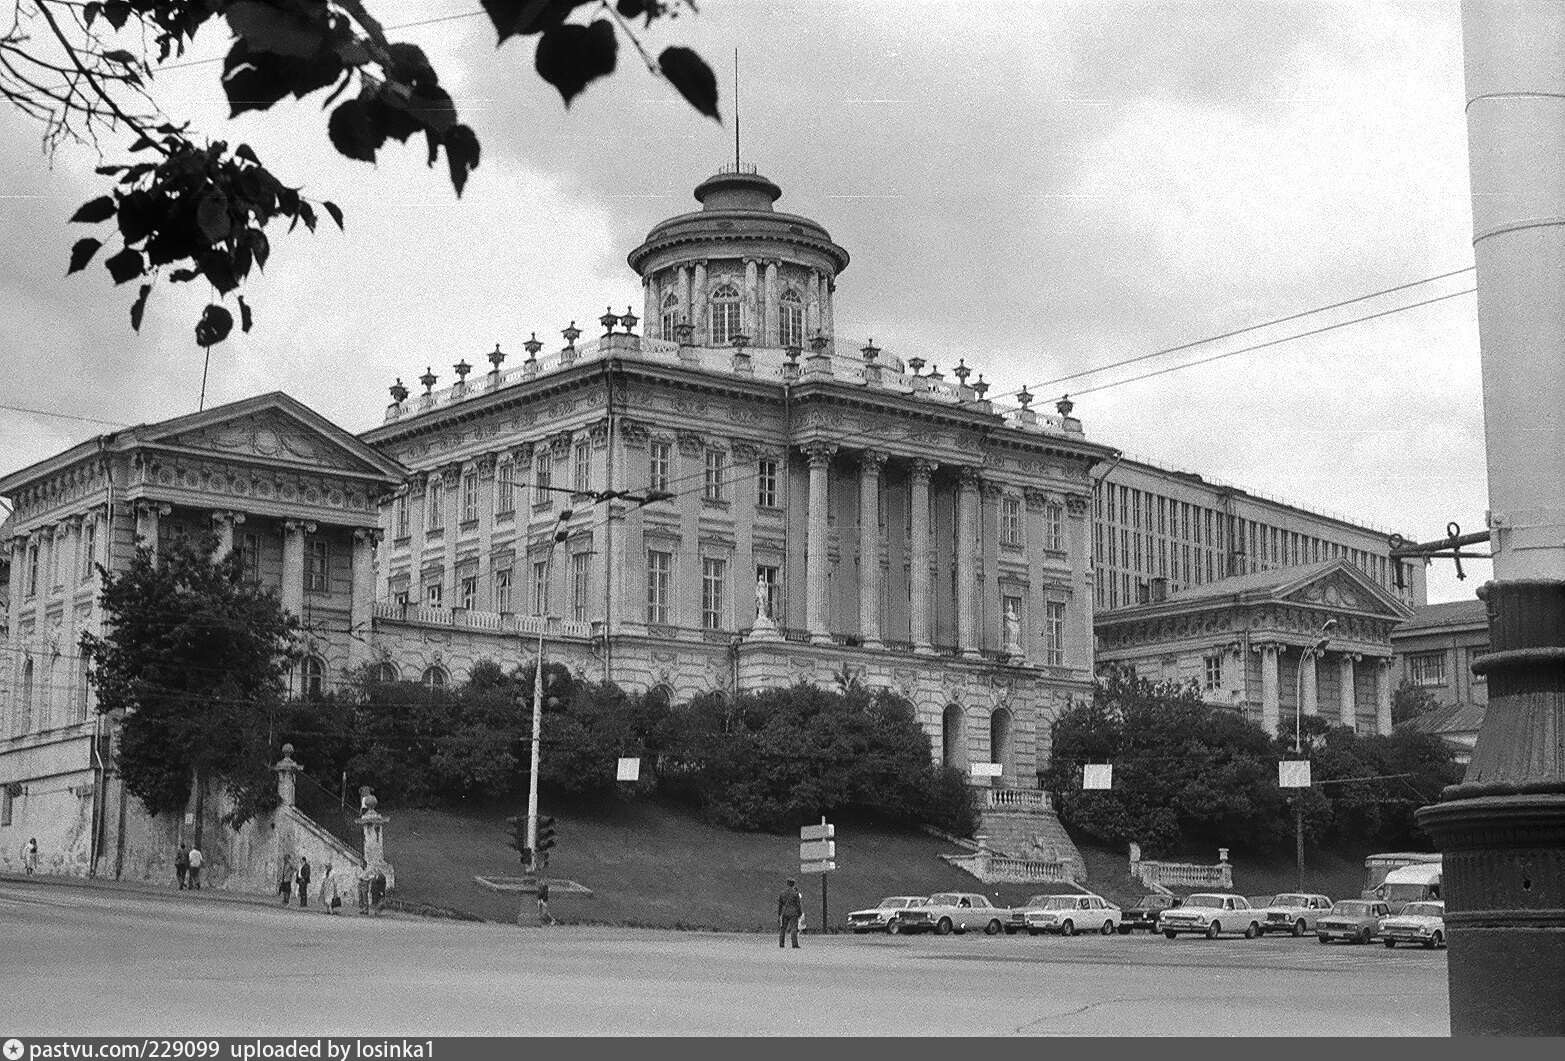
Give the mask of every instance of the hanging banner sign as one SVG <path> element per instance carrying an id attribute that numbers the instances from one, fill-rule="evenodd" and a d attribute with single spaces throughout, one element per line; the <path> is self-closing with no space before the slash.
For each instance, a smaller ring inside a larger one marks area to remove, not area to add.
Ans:
<path id="1" fill-rule="evenodd" d="M 1083 783 L 1083 790 L 1110 790 L 1112 786 L 1112 772 L 1113 768 L 1111 764 L 1087 764 L 1084 766 Z"/>
<path id="2" fill-rule="evenodd" d="M 1284 788 L 1311 788 L 1311 764 L 1309 760 L 1298 760 L 1292 761 L 1284 760 L 1279 762 L 1279 787 Z"/>
<path id="3" fill-rule="evenodd" d="M 1001 777 L 1003 772 L 1003 765 L 999 763 L 972 763 L 970 768 L 971 777 Z"/>
<path id="4" fill-rule="evenodd" d="M 617 774 L 617 780 L 634 782 L 639 780 L 640 759 L 622 757 L 618 759 Z"/>

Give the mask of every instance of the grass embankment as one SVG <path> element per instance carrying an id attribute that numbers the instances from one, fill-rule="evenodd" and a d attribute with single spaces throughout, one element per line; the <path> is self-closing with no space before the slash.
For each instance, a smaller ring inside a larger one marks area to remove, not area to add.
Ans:
<path id="1" fill-rule="evenodd" d="M 816 927 L 820 918 L 820 876 L 798 876 L 798 837 L 734 832 L 708 825 L 683 808 L 658 802 L 609 800 L 574 802 L 550 800 L 545 811 L 557 817 L 559 841 L 546 876 L 577 881 L 595 892 L 592 898 L 554 891 L 550 910 L 560 921 L 670 928 L 771 931 L 775 926 L 775 901 L 786 877 L 798 877 L 806 900 L 806 924 Z M 388 809 L 387 856 L 396 866 L 397 899 L 451 909 L 495 921 L 514 921 L 523 904 L 532 915 L 532 896 L 490 891 L 474 882 L 474 876 L 517 876 L 518 857 L 507 845 L 506 817 L 525 813 L 525 805 L 506 804 L 448 810 Z M 953 845 L 917 830 L 856 814 L 835 820 L 838 870 L 830 874 L 828 911 L 832 925 L 842 926 L 848 911 L 874 905 L 884 895 L 957 891 L 982 892 L 998 904 L 1020 903 L 1030 894 L 1074 890 L 1067 886 L 983 884 L 938 857 L 961 852 Z"/>
<path id="2" fill-rule="evenodd" d="M 1232 849 L 1230 854 L 1235 892 L 1252 897 L 1298 891 L 1298 873 L 1293 849 L 1289 847 L 1261 853 Z M 1327 850 L 1306 848 L 1304 890 L 1336 899 L 1358 897 L 1365 883 L 1364 857 L 1373 852 L 1371 848 Z M 1129 877 L 1127 855 L 1088 845 L 1076 838 L 1088 869 L 1088 887 L 1121 902 L 1135 900 L 1146 893 L 1146 889 Z M 1217 851 L 1212 849 L 1208 851 L 1190 851 L 1165 859 L 1215 866 Z M 1178 894 L 1188 894 L 1197 889 L 1171 888 Z"/>

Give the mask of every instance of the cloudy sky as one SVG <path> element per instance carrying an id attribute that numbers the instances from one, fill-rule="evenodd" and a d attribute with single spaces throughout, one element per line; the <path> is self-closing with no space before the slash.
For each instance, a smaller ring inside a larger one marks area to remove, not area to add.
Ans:
<path id="1" fill-rule="evenodd" d="M 461 201 L 419 148 L 389 148 L 374 167 L 335 156 L 317 99 L 228 122 L 216 62 L 228 45 L 217 25 L 155 87 L 167 111 L 222 139 L 248 141 L 283 179 L 345 208 L 348 231 L 274 238 L 269 274 L 246 287 L 257 328 L 213 350 L 208 404 L 281 388 L 356 432 L 379 422 L 390 382 L 480 358 L 497 343 L 514 353 L 531 332 L 553 345 L 564 325 L 641 302 L 625 256 L 661 218 L 696 208 L 690 189 L 732 157 L 731 55 L 741 49 L 743 156 L 785 189 L 779 208 L 817 218 L 854 257 L 838 288 L 838 338 L 950 365 L 961 355 L 1002 393 L 1027 385 L 1050 402 L 1069 390 L 1090 436 L 1137 456 L 1420 539 L 1482 528 L 1487 500 L 1477 330 L 1470 272 L 1120 369 L 1063 377 L 1471 266 L 1471 232 L 1458 1 L 1110 0 L 702 0 L 700 10 L 647 33 L 650 50 L 687 42 L 720 70 L 724 127 L 701 118 L 623 52 L 618 75 L 593 85 L 569 108 L 532 71 L 532 40 L 513 39 L 499 49 L 482 13 L 393 32 L 424 47 L 483 143 L 483 160 Z M 42 154 L 38 126 L 0 113 L 0 403 L 110 421 L 149 422 L 194 410 L 203 359 L 191 330 L 205 295 L 196 285 L 158 286 L 139 335 L 127 325 L 133 284 L 116 290 L 100 266 L 66 279 L 69 246 L 91 230 L 63 223 L 80 203 L 106 191 L 90 150 Z M 0 472 L 13 470 L 108 428 L 100 424 L 0 409 Z M 387 26 L 479 11 L 476 0 L 371 0 Z M 1136 381 L 1128 378 L 1450 294 L 1457 297 Z M 1472 561 L 1465 583 L 1441 560 L 1430 571 L 1431 601 L 1470 597 L 1489 567 Z"/>

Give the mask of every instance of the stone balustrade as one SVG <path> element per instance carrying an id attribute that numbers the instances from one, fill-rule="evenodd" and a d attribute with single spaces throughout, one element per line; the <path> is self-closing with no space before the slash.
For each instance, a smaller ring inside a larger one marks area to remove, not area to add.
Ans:
<path id="1" fill-rule="evenodd" d="M 1149 887 L 1156 885 L 1174 887 L 1231 891 L 1233 887 L 1232 868 L 1230 864 L 1207 865 L 1150 861 L 1131 862 L 1131 876 Z"/>
<path id="2" fill-rule="evenodd" d="M 1052 803 L 1049 793 L 1035 789 L 991 788 L 985 790 L 985 800 L 987 808 L 1019 808 L 1037 810 L 1052 810 Z"/>
<path id="3" fill-rule="evenodd" d="M 540 636 L 588 640 L 597 636 L 599 624 L 591 621 L 566 620 L 562 618 L 482 611 L 470 609 L 445 609 L 422 605 L 376 602 L 372 614 L 377 621 L 400 622 L 528 636 Z"/>

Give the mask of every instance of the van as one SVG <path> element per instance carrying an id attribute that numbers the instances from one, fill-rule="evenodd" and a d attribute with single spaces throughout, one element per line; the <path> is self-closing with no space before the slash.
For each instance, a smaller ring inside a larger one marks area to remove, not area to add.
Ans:
<path id="1" fill-rule="evenodd" d="M 1442 864 L 1430 863 L 1402 867 L 1388 872 L 1380 885 L 1373 889 L 1371 897 L 1385 901 L 1394 915 L 1410 902 L 1441 900 Z"/>
<path id="2" fill-rule="evenodd" d="M 1389 872 L 1406 866 L 1426 864 L 1441 864 L 1442 856 L 1438 853 L 1416 852 L 1387 852 L 1368 855 L 1365 860 L 1365 882 L 1360 897 L 1366 899 L 1375 898 L 1374 890 L 1381 885 Z"/>

